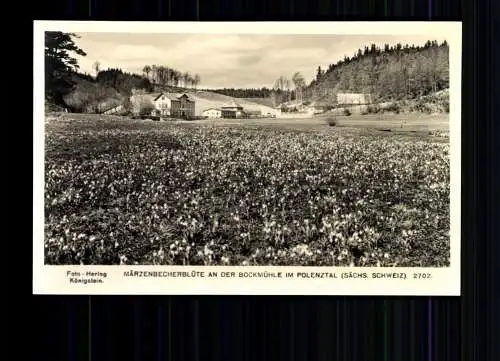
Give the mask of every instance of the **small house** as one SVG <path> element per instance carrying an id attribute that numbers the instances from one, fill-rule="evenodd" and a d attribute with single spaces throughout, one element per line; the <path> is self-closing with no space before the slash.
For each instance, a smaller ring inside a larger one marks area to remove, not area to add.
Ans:
<path id="1" fill-rule="evenodd" d="M 351 114 L 358 114 L 362 113 L 367 110 L 368 105 L 372 103 L 371 94 L 355 93 L 338 93 L 336 99 L 337 97 L 337 107 L 339 108 L 348 109 Z"/>
<path id="2" fill-rule="evenodd" d="M 372 100 L 371 99 L 371 94 L 355 93 L 337 93 L 337 105 L 341 106 L 344 105 L 364 105 L 371 104 Z"/>
<path id="3" fill-rule="evenodd" d="M 217 108 L 209 108 L 203 111 L 203 116 L 207 117 L 208 118 L 220 118 L 222 117 L 222 113 L 221 109 Z"/>
<path id="4" fill-rule="evenodd" d="M 239 118 L 244 116 L 245 114 L 241 105 L 233 101 L 229 102 L 231 103 L 226 104 L 221 107 L 221 114 L 222 118 Z"/>

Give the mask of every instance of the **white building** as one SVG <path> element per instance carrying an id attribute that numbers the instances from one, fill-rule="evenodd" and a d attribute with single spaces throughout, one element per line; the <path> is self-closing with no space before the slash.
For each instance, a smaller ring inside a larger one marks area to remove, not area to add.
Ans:
<path id="1" fill-rule="evenodd" d="M 363 105 L 370 104 L 372 103 L 371 94 L 355 93 L 338 93 L 337 96 L 337 104 L 340 105 Z"/>
<path id="2" fill-rule="evenodd" d="M 220 118 L 222 117 L 222 113 L 221 109 L 217 108 L 209 108 L 203 111 L 203 116 L 210 118 Z"/>
<path id="3" fill-rule="evenodd" d="M 195 117 L 195 101 L 186 94 L 166 93 L 160 93 L 157 97 L 153 99 L 153 103 L 155 106 L 157 115 L 164 116 L 169 116 L 185 118 L 188 117 Z"/>
<path id="4" fill-rule="evenodd" d="M 182 93 L 183 94 L 161 92 L 161 93 L 144 94 L 140 93 L 132 95 L 130 99 L 133 107 L 133 112 L 137 114 L 141 113 L 145 109 L 150 110 L 150 116 L 167 116 L 184 118 L 195 117 L 195 102 L 189 95 Z"/>
<path id="5" fill-rule="evenodd" d="M 223 118 L 239 118 L 244 116 L 245 114 L 242 106 L 234 101 L 230 101 L 229 103 L 222 106 L 221 109 L 221 114 Z"/>

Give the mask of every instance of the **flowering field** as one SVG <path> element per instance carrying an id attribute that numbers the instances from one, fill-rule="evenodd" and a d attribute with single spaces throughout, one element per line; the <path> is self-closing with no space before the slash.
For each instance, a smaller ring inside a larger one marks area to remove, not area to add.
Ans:
<path id="1" fill-rule="evenodd" d="M 54 122 L 46 125 L 45 202 L 45 263 L 50 264 L 147 264 L 212 265 L 423 266 L 449 266 L 449 143 L 426 137 L 381 136 L 325 126 L 325 132 L 260 127 L 171 124 L 162 122 L 102 121 Z"/>

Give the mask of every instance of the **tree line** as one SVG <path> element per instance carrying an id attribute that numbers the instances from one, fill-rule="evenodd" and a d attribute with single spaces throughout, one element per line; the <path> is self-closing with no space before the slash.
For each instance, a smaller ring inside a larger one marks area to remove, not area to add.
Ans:
<path id="1" fill-rule="evenodd" d="M 272 90 L 266 87 L 258 89 L 259 88 L 237 88 L 239 89 L 231 88 L 224 88 L 220 89 L 210 90 L 209 91 L 223 95 L 238 98 L 267 98 L 271 96 Z"/>
<path id="2" fill-rule="evenodd" d="M 325 71 L 318 65 L 316 77 L 307 85 L 302 75 L 298 71 L 289 77 L 281 76 L 275 80 L 273 88 L 247 89 L 224 88 L 210 91 L 238 98 L 272 98 L 275 106 L 294 99 L 303 102 L 314 100 L 323 100 L 334 104 L 336 92 L 370 93 L 374 101 L 396 100 L 417 98 L 449 87 L 449 45 L 445 42 L 428 41 L 422 46 L 396 44 L 392 45 L 386 44 L 381 48 L 373 44 L 357 50 L 351 57 L 346 56 L 335 64 L 330 64 Z M 85 51 L 77 46 L 73 40 L 79 37 L 74 33 L 55 32 L 45 32 L 45 87 L 47 100 L 51 103 L 69 107 L 75 111 L 86 111 L 98 103 L 117 103 L 130 96 L 132 89 L 142 89 L 148 92 L 154 91 L 156 87 L 179 86 L 197 88 L 201 80 L 199 75 L 181 71 L 160 65 L 145 65 L 141 74 L 128 73 L 118 68 L 102 70 L 98 61 L 94 63 L 95 76 L 79 73 L 78 62 L 72 54 L 86 56 Z"/>
<path id="3" fill-rule="evenodd" d="M 145 65 L 141 74 L 130 73 L 118 68 L 110 68 L 102 70 L 99 61 L 94 62 L 93 67 L 96 76 L 79 72 L 79 66 L 75 55 L 86 56 L 86 52 L 75 44 L 76 34 L 57 31 L 47 31 L 45 35 L 45 95 L 48 103 L 69 108 L 73 111 L 93 111 L 122 102 L 130 96 L 133 89 L 141 89 L 147 92 L 154 91 L 156 87 L 174 86 L 197 87 L 201 81 L 200 75 L 180 71 L 166 66 L 156 65 Z"/>
<path id="4" fill-rule="evenodd" d="M 112 68 L 110 69 L 102 70 L 98 72 L 95 78 L 95 82 L 105 87 L 110 87 L 115 89 L 119 92 L 127 96 L 131 95 L 132 89 L 143 89 L 149 92 L 153 91 L 153 85 L 150 80 L 140 75 L 132 73 L 126 72 L 119 68 Z"/>
<path id="5" fill-rule="evenodd" d="M 303 76 L 300 72 L 295 72 L 291 78 L 284 76 L 280 76 L 275 80 L 273 89 L 271 95 L 273 106 L 277 106 L 280 104 L 294 100 L 296 100 L 299 102 L 303 102 L 303 91 L 306 85 L 305 80 Z"/>
<path id="6" fill-rule="evenodd" d="M 195 88 L 201 83 L 201 78 L 199 74 L 192 74 L 187 71 L 183 72 L 166 66 L 158 65 L 145 65 L 142 71 L 146 79 L 156 85 L 167 86 L 173 86 L 177 87 L 179 86 Z"/>
<path id="7" fill-rule="evenodd" d="M 411 99 L 427 95 L 449 87 L 449 47 L 446 41 L 440 43 L 429 40 L 422 46 L 396 44 L 392 45 L 386 44 L 381 48 L 373 44 L 355 52 L 352 57 L 346 56 L 335 64 L 330 64 L 325 72 L 319 65 L 316 76 L 304 91 L 304 97 L 308 99 L 317 99 L 332 100 L 337 92 L 370 93 L 375 101 Z"/>

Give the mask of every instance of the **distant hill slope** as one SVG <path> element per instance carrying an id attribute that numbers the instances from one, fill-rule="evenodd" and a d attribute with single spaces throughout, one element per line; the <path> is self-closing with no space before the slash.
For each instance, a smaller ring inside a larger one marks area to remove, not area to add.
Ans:
<path id="1" fill-rule="evenodd" d="M 326 72 L 318 66 L 317 77 L 303 91 L 305 101 L 313 101 L 335 105 L 337 93 L 370 93 L 374 102 L 379 102 L 417 99 L 449 87 L 449 45 L 445 42 L 439 44 L 435 41 L 429 41 L 423 46 L 411 46 L 398 44 L 394 46 L 386 45 L 383 50 L 374 45 L 360 49 L 354 56 L 345 58 L 335 64 L 330 64 Z"/>
<path id="2" fill-rule="evenodd" d="M 260 98 L 239 98 L 237 99 L 242 99 L 255 103 L 269 107 L 273 107 L 273 101 L 271 97 L 262 97 Z"/>
<path id="3" fill-rule="evenodd" d="M 236 98 L 212 92 L 206 91 L 186 91 L 196 100 L 195 111 L 197 116 L 202 115 L 203 111 L 209 108 L 218 108 L 232 101 L 234 101 L 242 106 L 246 110 L 260 110 L 264 114 L 270 113 L 274 113 L 276 111 L 272 107 L 261 104 L 247 99 L 241 98 Z"/>
<path id="4" fill-rule="evenodd" d="M 137 88 L 152 92 L 153 88 L 149 80 L 139 75 L 124 72 L 119 69 L 107 69 L 98 73 L 97 77 L 93 77 L 87 74 L 83 74 L 74 72 L 67 73 L 62 75 L 57 87 L 48 92 L 57 96 L 46 96 L 46 104 L 48 108 L 58 107 L 67 108 L 74 112 L 101 112 L 120 104 L 123 104 L 130 94 L 132 89 Z"/>
<path id="5" fill-rule="evenodd" d="M 126 97 L 113 87 L 96 82 L 92 79 L 78 74 L 73 74 L 71 80 L 73 83 L 73 89 L 63 97 L 63 99 L 67 106 L 74 111 L 81 112 L 100 112 L 108 109 L 123 103 Z"/>

